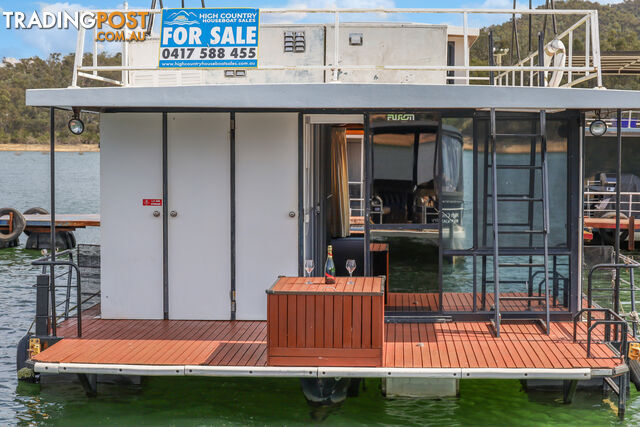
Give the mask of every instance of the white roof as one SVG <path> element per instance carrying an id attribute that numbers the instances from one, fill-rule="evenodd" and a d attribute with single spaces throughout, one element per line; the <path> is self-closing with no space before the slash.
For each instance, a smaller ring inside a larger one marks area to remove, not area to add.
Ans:
<path id="1" fill-rule="evenodd" d="M 640 108 L 640 91 L 593 89 L 520 87 L 443 85 L 319 83 L 321 84 L 279 84 L 223 85 L 169 87 L 122 87 L 43 89 L 31 89 L 26 91 L 26 105 L 31 106 L 71 108 L 76 107 L 97 111 L 119 109 L 156 110 L 179 109 L 315 110 L 322 109 L 462 109 L 496 108 L 513 109 L 636 109 Z"/>

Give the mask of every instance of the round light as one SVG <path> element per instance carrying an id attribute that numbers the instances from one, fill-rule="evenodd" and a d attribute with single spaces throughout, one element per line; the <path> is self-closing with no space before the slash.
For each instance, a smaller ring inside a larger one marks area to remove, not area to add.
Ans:
<path id="1" fill-rule="evenodd" d="M 84 130 L 84 124 L 80 119 L 76 118 L 72 118 L 68 123 L 68 127 L 71 133 L 78 135 L 82 134 Z"/>
<path id="2" fill-rule="evenodd" d="M 589 127 L 590 133 L 594 136 L 601 136 L 605 134 L 607 130 L 607 126 L 605 122 L 599 119 L 593 121 L 592 122 Z"/>

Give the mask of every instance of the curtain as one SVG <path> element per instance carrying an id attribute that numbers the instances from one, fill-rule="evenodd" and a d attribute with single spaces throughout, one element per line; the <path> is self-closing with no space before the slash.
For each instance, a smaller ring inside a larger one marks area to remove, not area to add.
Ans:
<path id="1" fill-rule="evenodd" d="M 348 237 L 350 233 L 349 189 L 348 184 L 347 152 L 346 129 L 341 127 L 333 127 L 331 131 L 330 152 L 331 169 L 330 182 L 330 212 L 329 219 L 331 236 L 335 238 L 340 237 Z"/>

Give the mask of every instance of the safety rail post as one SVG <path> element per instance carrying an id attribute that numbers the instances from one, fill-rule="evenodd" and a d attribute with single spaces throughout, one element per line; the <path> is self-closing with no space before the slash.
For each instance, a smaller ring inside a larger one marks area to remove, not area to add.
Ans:
<path id="1" fill-rule="evenodd" d="M 494 49 L 493 32 L 489 30 L 488 39 L 488 56 L 489 66 L 492 67 L 494 66 L 494 54 L 493 56 Z M 491 86 L 495 85 L 495 81 L 494 72 L 490 70 L 489 75 L 489 83 Z"/>
<path id="2" fill-rule="evenodd" d="M 571 70 L 571 68 L 573 64 L 573 30 L 571 30 L 568 35 L 568 65 L 569 69 L 567 77 L 568 79 L 568 83 L 571 83 L 573 79 L 573 73 Z"/>
<path id="3" fill-rule="evenodd" d="M 73 70 L 72 79 L 72 87 L 77 87 L 78 74 L 79 68 L 82 68 L 84 50 L 85 28 L 80 24 L 78 31 L 78 35 L 76 45 L 76 53 L 75 53 Z"/>
<path id="4" fill-rule="evenodd" d="M 587 21 L 585 25 L 585 66 L 588 70 L 590 64 L 591 54 L 591 37 L 590 32 L 591 28 L 592 14 L 589 13 Z M 588 71 L 586 71 L 584 76 L 587 76 L 591 73 Z"/>
<path id="5" fill-rule="evenodd" d="M 336 82 L 339 80 L 339 71 L 338 67 L 339 55 L 339 11 L 335 8 L 334 15 L 334 56 L 332 78 L 333 81 Z"/>
<path id="6" fill-rule="evenodd" d="M 597 79 L 597 87 L 602 87 L 602 75 L 601 66 L 600 49 L 599 36 L 598 13 L 596 9 L 591 12 L 592 17 L 591 21 L 592 29 L 592 44 L 593 60 L 593 64 L 596 69 Z"/>
<path id="7" fill-rule="evenodd" d="M 463 14 L 463 41 L 464 45 L 463 49 L 464 53 L 464 63 L 465 69 L 466 85 L 470 85 L 470 73 L 468 68 L 469 66 L 469 57 L 468 34 L 468 15 L 466 11 Z"/>
<path id="8" fill-rule="evenodd" d="M 538 65 L 542 68 L 544 68 L 544 32 L 538 32 Z M 545 87 L 546 85 L 545 74 L 543 70 L 538 73 L 538 86 Z"/>

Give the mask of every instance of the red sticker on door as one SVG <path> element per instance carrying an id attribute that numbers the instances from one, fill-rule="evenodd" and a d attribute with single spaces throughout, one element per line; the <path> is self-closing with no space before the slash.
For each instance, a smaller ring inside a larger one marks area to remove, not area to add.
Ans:
<path id="1" fill-rule="evenodd" d="M 143 206 L 162 206 L 162 199 L 143 199 Z"/>

